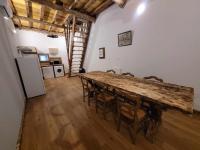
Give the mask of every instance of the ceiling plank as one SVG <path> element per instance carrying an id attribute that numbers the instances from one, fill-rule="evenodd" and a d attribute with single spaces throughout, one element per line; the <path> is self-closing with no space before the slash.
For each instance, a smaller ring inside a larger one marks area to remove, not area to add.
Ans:
<path id="1" fill-rule="evenodd" d="M 63 22 L 62 25 L 65 26 L 65 24 L 69 16 L 70 15 L 66 15 L 64 19 L 63 18 Z"/>
<path id="2" fill-rule="evenodd" d="M 112 0 L 107 0 L 101 4 L 93 11 L 92 12 L 91 14 L 93 15 L 97 15 L 107 8 L 114 3 L 113 2 Z"/>
<path id="3" fill-rule="evenodd" d="M 16 15 L 12 17 L 16 18 L 29 21 L 32 22 L 40 23 L 45 25 L 52 26 L 59 28 L 64 28 L 64 26 L 56 25 L 58 24 L 53 24 L 48 22 L 42 21 L 35 19 L 21 16 L 16 16 Z"/>
<path id="4" fill-rule="evenodd" d="M 17 12 L 15 7 L 12 1 L 13 0 L 10 0 L 8 1 L 12 10 L 14 15 L 17 15 Z M 20 28 L 22 26 L 21 21 L 20 19 L 16 19 L 19 20 L 16 22 L 18 22 L 17 24 Z M 13 21 L 14 23 L 14 20 Z"/>
<path id="5" fill-rule="evenodd" d="M 95 20 L 95 17 L 93 17 L 83 13 L 81 13 L 77 11 L 66 8 L 65 8 L 62 6 L 57 5 L 51 2 L 42 0 L 30 0 L 30 1 L 41 4 L 42 5 L 44 5 L 56 10 L 61 11 L 65 13 L 66 13 L 77 16 L 78 17 L 83 18 L 92 22 L 96 21 Z"/>
<path id="6" fill-rule="evenodd" d="M 51 23 L 54 24 L 56 20 L 56 18 L 58 11 L 56 9 Z M 52 25 L 51 25 L 48 30 L 50 32 L 52 28 Z"/>
<path id="7" fill-rule="evenodd" d="M 78 2 L 78 0 L 74 0 L 71 4 L 68 9 L 72 9 L 74 5 Z"/>
<path id="8" fill-rule="evenodd" d="M 88 2 L 84 5 L 82 9 L 84 10 L 88 8 L 94 1 L 95 3 L 95 0 L 88 0 Z"/>
<path id="9" fill-rule="evenodd" d="M 25 0 L 26 8 L 27 13 L 27 17 L 32 17 L 32 2 L 31 2 L 27 0 Z M 33 27 L 33 23 L 29 21 L 29 26 L 32 27 Z"/>
<path id="10" fill-rule="evenodd" d="M 45 6 L 43 5 L 41 5 L 40 16 L 40 21 L 43 21 L 44 15 Z M 39 26 L 40 29 L 43 28 L 43 24 L 40 24 L 40 28 Z"/>

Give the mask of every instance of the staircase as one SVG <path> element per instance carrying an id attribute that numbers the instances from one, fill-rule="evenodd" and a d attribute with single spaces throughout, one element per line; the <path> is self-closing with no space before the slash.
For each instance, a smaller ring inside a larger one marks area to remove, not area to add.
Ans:
<path id="1" fill-rule="evenodd" d="M 82 68 L 84 63 L 85 55 L 87 47 L 88 40 L 89 36 L 91 23 L 85 20 L 78 18 L 77 18 L 74 16 L 67 20 L 67 22 L 65 32 L 66 43 L 68 56 L 69 72 L 69 77 L 77 75 L 79 72 L 79 68 Z"/>

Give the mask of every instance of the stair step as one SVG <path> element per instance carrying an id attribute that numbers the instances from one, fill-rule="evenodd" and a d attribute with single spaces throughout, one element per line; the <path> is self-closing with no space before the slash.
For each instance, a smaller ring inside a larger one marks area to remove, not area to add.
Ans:
<path id="1" fill-rule="evenodd" d="M 72 66 L 80 66 L 80 62 L 79 64 L 72 64 Z"/>
<path id="2" fill-rule="evenodd" d="M 75 45 L 72 45 L 77 48 L 86 48 L 85 44 L 83 43 L 84 44 L 80 44 L 78 45 L 78 43 L 76 43 L 77 45 L 73 44 Z"/>
<path id="3" fill-rule="evenodd" d="M 73 51 L 73 55 L 82 55 L 83 53 L 79 51 Z"/>
<path id="4" fill-rule="evenodd" d="M 75 49 L 77 48 L 73 49 L 73 51 L 80 51 L 81 52 L 85 50 L 83 49 Z"/>
<path id="5" fill-rule="evenodd" d="M 74 36 L 76 38 L 81 39 L 85 39 L 86 37 Z"/>
<path id="6" fill-rule="evenodd" d="M 84 38 L 84 39 L 88 37 L 79 36 L 75 36 L 73 37 L 80 38 Z"/>
<path id="7" fill-rule="evenodd" d="M 79 25 L 76 25 L 76 28 L 87 29 L 88 31 L 88 27 Z"/>
<path id="8" fill-rule="evenodd" d="M 75 33 L 88 34 L 88 32 L 75 30 Z"/>
<path id="9" fill-rule="evenodd" d="M 72 68 L 74 68 L 78 67 L 79 68 L 81 64 L 76 65 L 72 64 Z"/>
<path id="10" fill-rule="evenodd" d="M 72 64 L 72 66 L 79 66 L 79 68 L 81 64 Z"/>
<path id="11" fill-rule="evenodd" d="M 83 50 L 81 50 L 73 49 L 73 51 L 79 53 L 77 52 L 81 53 L 85 51 Z"/>
<path id="12" fill-rule="evenodd" d="M 85 43 L 85 41 L 74 41 L 74 43 Z"/>
<path id="13" fill-rule="evenodd" d="M 72 63 L 72 65 L 77 66 L 81 64 L 82 63 L 76 64 Z"/>
<path id="14" fill-rule="evenodd" d="M 82 57 L 74 57 L 73 56 L 72 61 L 81 61 L 82 59 Z"/>
<path id="15" fill-rule="evenodd" d="M 72 54 L 75 55 L 83 55 L 81 54 Z"/>

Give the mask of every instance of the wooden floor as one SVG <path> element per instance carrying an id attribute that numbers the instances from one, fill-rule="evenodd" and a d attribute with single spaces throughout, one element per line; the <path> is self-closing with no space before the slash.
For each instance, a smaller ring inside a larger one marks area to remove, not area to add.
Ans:
<path id="1" fill-rule="evenodd" d="M 47 95 L 31 99 L 27 104 L 22 137 L 21 150 L 134 150 L 200 150 L 200 116 L 194 115 L 192 116 L 183 114 L 180 112 L 170 110 L 163 115 L 163 122 L 155 143 L 153 144 L 146 140 L 142 134 L 140 133 L 134 146 L 130 141 L 129 136 L 124 124 L 120 133 L 116 131 L 116 125 L 111 115 L 110 114 L 105 122 L 101 113 L 96 114 L 95 111 L 94 106 L 88 107 L 87 104 L 82 101 L 82 89 L 80 81 L 77 77 L 69 78 L 63 77 L 55 79 L 46 80 Z"/>

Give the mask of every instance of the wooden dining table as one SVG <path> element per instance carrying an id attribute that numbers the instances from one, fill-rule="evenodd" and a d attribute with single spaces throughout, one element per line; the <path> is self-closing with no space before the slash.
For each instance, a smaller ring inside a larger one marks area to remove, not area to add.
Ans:
<path id="1" fill-rule="evenodd" d="M 161 124 L 162 120 L 162 111 L 167 109 L 170 108 L 174 108 L 189 113 L 193 113 L 193 105 L 194 89 L 190 87 L 182 86 L 169 83 L 160 82 L 148 80 L 143 78 L 133 77 L 122 75 L 115 74 L 104 72 L 99 71 L 95 71 L 93 72 L 86 73 L 79 75 L 91 81 L 97 82 L 103 84 L 108 87 L 112 87 L 110 88 L 115 90 L 113 91 L 118 91 L 120 90 L 130 95 L 138 95 L 142 97 L 141 99 L 147 101 L 148 101 L 149 106 L 147 110 L 147 127 L 145 133 L 146 137 L 151 141 L 153 142 Z"/>
<path id="2" fill-rule="evenodd" d="M 154 81 L 147 80 L 142 78 L 135 77 L 131 77 L 115 74 L 104 72 L 99 71 L 96 71 L 92 72 L 86 73 L 80 75 L 83 76 L 88 79 L 96 81 L 111 87 L 114 89 L 122 90 L 127 92 L 131 94 L 136 94 L 146 98 L 150 101 L 156 104 L 162 104 L 171 108 L 175 108 L 186 112 L 192 113 L 193 111 L 193 103 L 194 89 L 190 87 L 182 86 L 169 83 L 162 83 Z"/>

